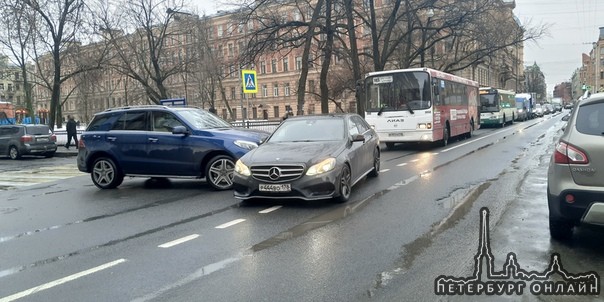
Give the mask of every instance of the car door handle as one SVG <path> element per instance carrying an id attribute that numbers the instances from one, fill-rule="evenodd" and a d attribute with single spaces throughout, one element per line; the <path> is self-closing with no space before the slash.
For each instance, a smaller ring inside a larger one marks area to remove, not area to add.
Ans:
<path id="1" fill-rule="evenodd" d="M 148 141 L 154 143 L 158 141 L 158 138 L 148 138 Z"/>
<path id="2" fill-rule="evenodd" d="M 117 137 L 109 136 L 106 138 L 108 141 L 115 142 L 117 139 Z"/>

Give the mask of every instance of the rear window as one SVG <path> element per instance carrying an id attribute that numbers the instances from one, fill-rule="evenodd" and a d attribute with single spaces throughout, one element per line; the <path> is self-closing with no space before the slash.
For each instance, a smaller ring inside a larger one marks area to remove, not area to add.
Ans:
<path id="1" fill-rule="evenodd" d="M 579 132 L 590 135 L 596 135 L 600 136 L 604 135 L 604 103 L 594 103 L 579 107 L 576 119 L 576 127 Z"/>
<path id="2" fill-rule="evenodd" d="M 87 131 L 109 131 L 112 127 L 116 120 L 119 115 L 119 113 L 108 113 L 110 114 L 106 114 L 96 115 L 86 130 Z"/>
<path id="3" fill-rule="evenodd" d="M 27 126 L 26 129 L 26 133 L 32 135 L 47 135 L 51 132 L 50 131 L 48 126 Z"/>

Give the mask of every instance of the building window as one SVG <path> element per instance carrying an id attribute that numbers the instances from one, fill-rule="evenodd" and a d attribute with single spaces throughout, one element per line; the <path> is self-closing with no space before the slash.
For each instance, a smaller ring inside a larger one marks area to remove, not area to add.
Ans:
<path id="1" fill-rule="evenodd" d="M 263 97 L 267 97 L 268 95 L 268 89 L 266 84 L 264 84 L 263 83 L 262 88 Z"/>
<path id="2" fill-rule="evenodd" d="M 313 104 L 309 104 L 308 107 L 308 114 L 314 114 L 315 112 L 315 105 Z"/>
<path id="3" fill-rule="evenodd" d="M 296 57 L 295 61 L 296 59 L 296 70 L 301 70 L 302 68 L 302 57 Z"/>
<path id="4" fill-rule="evenodd" d="M 235 87 L 231 87 L 230 89 L 231 97 L 232 100 L 236 99 L 236 91 Z"/>
<path id="5" fill-rule="evenodd" d="M 232 43 L 229 43 L 228 46 L 228 56 L 231 57 L 234 55 L 234 47 Z"/>
<path id="6" fill-rule="evenodd" d="M 266 62 L 264 61 L 263 60 L 260 64 L 260 73 L 262 74 L 266 74 Z"/>
<path id="7" fill-rule="evenodd" d="M 277 61 L 276 59 L 272 59 L 271 64 L 271 71 L 272 73 L 276 73 L 277 71 Z"/>
<path id="8" fill-rule="evenodd" d="M 223 27 L 222 25 L 218 25 L 217 28 L 217 33 L 218 37 L 222 37 L 223 35 Z"/>
<path id="9" fill-rule="evenodd" d="M 315 91 L 315 87 L 314 80 L 309 80 L 308 83 L 308 90 L 310 93 L 314 93 Z"/>
<path id="10" fill-rule="evenodd" d="M 283 59 L 283 71 L 286 72 L 289 70 L 288 62 L 288 58 L 286 57 L 284 58 Z"/>
<path id="11" fill-rule="evenodd" d="M 284 86 L 284 95 L 286 96 L 290 96 L 290 85 L 289 83 L 285 83 Z"/>
<path id="12" fill-rule="evenodd" d="M 277 97 L 279 96 L 279 92 L 278 85 L 277 83 L 274 83 L 273 90 L 273 94 L 276 98 Z"/>
<path id="13" fill-rule="evenodd" d="M 236 108 L 232 108 L 232 117 L 235 121 L 237 118 L 237 110 Z"/>
<path id="14" fill-rule="evenodd" d="M 279 106 L 274 106 L 273 109 L 274 113 L 274 117 L 278 117 L 276 118 L 280 117 L 279 110 Z"/>

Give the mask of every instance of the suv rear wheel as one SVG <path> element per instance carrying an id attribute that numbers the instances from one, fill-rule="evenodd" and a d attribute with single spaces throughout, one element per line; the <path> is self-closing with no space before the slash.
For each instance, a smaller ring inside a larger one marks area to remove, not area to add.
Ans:
<path id="1" fill-rule="evenodd" d="M 225 155 L 219 155 L 212 158 L 208 163 L 206 169 L 206 179 L 207 183 L 211 185 L 214 189 L 219 190 L 227 190 L 232 188 L 233 184 L 233 180 L 235 163 L 233 159 L 229 156 Z"/>
<path id="2" fill-rule="evenodd" d="M 100 157 L 94 161 L 92 169 L 91 178 L 93 182 L 98 188 L 103 189 L 112 189 L 118 187 L 123 181 L 124 176 L 121 172 L 118 167 L 112 159 L 107 157 Z"/>
<path id="3" fill-rule="evenodd" d="M 17 147 L 15 146 L 10 146 L 9 151 L 9 157 L 14 160 L 20 159 L 21 155 Z"/>

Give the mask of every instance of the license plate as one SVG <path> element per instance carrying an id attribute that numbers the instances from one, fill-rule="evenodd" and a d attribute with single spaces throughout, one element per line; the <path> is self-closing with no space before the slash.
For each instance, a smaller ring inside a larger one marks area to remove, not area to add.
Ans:
<path id="1" fill-rule="evenodd" d="M 38 138 L 37 141 L 40 142 L 48 142 L 48 138 Z"/>
<path id="2" fill-rule="evenodd" d="M 389 133 L 388 136 L 392 137 L 397 136 L 404 136 L 404 133 Z"/>
<path id="3" fill-rule="evenodd" d="M 259 191 L 268 192 L 290 192 L 291 190 L 291 184 L 260 184 L 259 187 Z"/>

